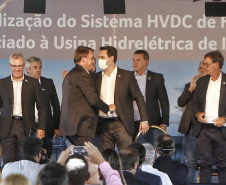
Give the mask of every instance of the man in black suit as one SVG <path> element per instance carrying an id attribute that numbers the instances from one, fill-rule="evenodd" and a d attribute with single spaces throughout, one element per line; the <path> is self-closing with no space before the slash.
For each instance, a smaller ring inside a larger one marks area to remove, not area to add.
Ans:
<path id="1" fill-rule="evenodd" d="M 47 151 L 48 156 L 50 159 L 52 152 L 52 139 L 55 133 L 55 137 L 58 137 L 59 130 L 60 114 L 60 106 L 59 101 L 54 83 L 52 79 L 49 79 L 41 76 L 42 68 L 42 61 L 40 58 L 32 56 L 26 59 L 26 69 L 28 74 L 32 77 L 38 79 L 42 89 L 44 103 L 45 103 L 47 114 L 46 121 L 45 137 L 42 139 L 44 143 L 43 142 L 43 146 Z M 36 115 L 36 122 L 38 122 L 38 115 Z M 37 109 L 36 112 L 37 114 Z"/>
<path id="2" fill-rule="evenodd" d="M 135 100 L 138 106 L 139 111 L 141 115 L 141 121 L 139 125 L 140 129 L 144 134 L 149 130 L 147 113 L 145 104 L 144 99 L 133 73 L 133 72 L 121 69 L 116 66 L 117 56 L 117 51 L 115 47 L 109 46 L 104 47 L 100 47 L 99 58 L 98 62 L 99 66 L 103 71 L 97 73 L 93 75 L 98 95 L 105 103 L 110 104 L 115 104 L 116 108 L 116 113 L 110 114 L 111 113 L 105 114 L 103 112 L 99 112 L 99 120 L 97 129 L 98 141 L 100 149 L 103 150 L 107 148 L 115 149 L 115 143 L 120 151 L 121 148 L 127 147 L 132 141 L 132 136 L 135 132 L 134 127 L 133 100 Z"/>
<path id="3" fill-rule="evenodd" d="M 109 112 L 114 112 L 115 108 L 114 104 L 108 105 L 101 100 L 97 95 L 92 77 L 90 75 L 90 71 L 93 71 L 95 64 L 93 53 L 93 49 L 88 47 L 80 46 L 75 50 L 74 61 L 76 65 L 64 78 L 62 90 L 63 90 L 62 105 L 59 134 L 63 136 L 67 136 L 68 140 L 75 145 L 82 146 L 86 140 L 92 142 L 95 135 L 96 128 L 97 124 L 97 119 L 95 109 L 99 109 L 105 113 Z"/>
<path id="4" fill-rule="evenodd" d="M 169 102 L 167 92 L 164 83 L 164 79 L 162 74 L 157 73 L 147 70 L 147 67 L 149 63 L 149 55 L 147 51 L 143 50 L 138 50 L 134 52 L 133 59 L 133 66 L 135 78 L 137 79 L 138 84 L 146 102 L 146 107 L 148 111 L 148 121 L 150 125 L 155 125 L 159 126 L 164 130 L 166 130 L 166 126 L 170 125 L 169 124 Z M 134 116 L 136 131 L 136 135 L 139 130 L 140 115 L 138 111 L 136 103 L 134 103 Z M 135 134 L 134 137 L 135 139 Z"/>
<path id="5" fill-rule="evenodd" d="M 137 171 L 138 166 L 139 162 L 139 154 L 137 150 L 135 148 L 131 147 L 127 147 L 123 149 L 122 148 L 119 152 L 119 155 L 122 165 L 123 174 L 125 178 L 127 184 L 130 185 L 148 185 L 152 184 L 152 182 L 150 178 L 150 183 L 148 183 L 145 181 L 136 177 L 135 174 Z"/>
<path id="6" fill-rule="evenodd" d="M 198 150 L 200 161 L 200 183 L 210 183 L 212 174 L 212 165 L 215 158 L 219 180 L 220 183 L 226 183 L 226 126 L 225 122 L 226 118 L 226 74 L 221 71 L 224 62 L 224 58 L 220 51 L 216 51 L 212 51 L 208 53 L 204 56 L 204 61 L 203 65 L 207 75 L 201 78 L 199 78 L 193 98 L 193 115 L 198 119 L 194 125 L 194 135 L 197 136 Z"/>
<path id="7" fill-rule="evenodd" d="M 3 159 L 4 165 L 8 162 L 12 162 L 20 159 L 20 145 L 22 140 L 26 138 L 33 129 L 37 128 L 37 137 L 41 139 L 45 136 L 46 116 L 46 109 L 44 104 L 40 85 L 38 82 L 38 80 L 24 75 L 23 71 L 25 66 L 24 57 L 21 53 L 15 53 L 10 56 L 9 65 L 12 71 L 12 75 L 7 77 L 0 80 L 0 138 L 2 138 Z M 37 124 L 35 124 L 35 102 L 37 107 L 39 119 Z"/>
<path id="8" fill-rule="evenodd" d="M 173 153 L 174 155 L 175 149 L 175 143 L 173 139 L 170 135 L 161 135 L 157 138 L 156 143 L 156 147 L 157 157 L 154 164 L 153 165 L 154 168 L 158 169 L 158 170 L 167 174 L 172 182 L 173 185 L 187 185 L 188 183 L 187 175 L 188 173 L 188 169 L 186 165 L 182 164 L 177 161 L 174 161 L 172 158 Z"/>
<path id="9" fill-rule="evenodd" d="M 198 155 L 196 138 L 192 134 L 193 130 L 193 126 L 196 122 L 194 117 L 192 113 L 192 99 L 196 86 L 196 80 L 200 77 L 206 75 L 205 71 L 203 67 L 203 62 L 205 61 L 201 61 L 199 65 L 198 71 L 198 75 L 196 75 L 193 77 L 191 82 L 186 84 L 183 92 L 179 98 L 178 99 L 178 106 L 181 107 L 185 107 L 185 109 L 181 118 L 180 124 L 178 130 L 180 133 L 184 134 L 184 141 L 183 145 L 186 158 L 186 164 L 188 167 L 188 179 L 190 183 L 195 182 L 196 182 L 194 179 L 197 165 Z"/>

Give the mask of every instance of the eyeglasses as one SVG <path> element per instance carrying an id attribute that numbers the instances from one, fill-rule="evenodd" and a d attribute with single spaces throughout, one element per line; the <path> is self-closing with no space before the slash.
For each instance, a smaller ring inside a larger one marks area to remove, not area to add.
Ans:
<path id="1" fill-rule="evenodd" d="M 10 64 L 12 68 L 13 69 L 17 69 L 15 68 L 22 69 L 23 69 L 24 65 L 14 65 Z"/>
<path id="2" fill-rule="evenodd" d="M 213 62 L 211 63 L 202 63 L 203 66 L 207 66 L 207 67 L 211 65 L 211 64 L 215 64 Z"/>

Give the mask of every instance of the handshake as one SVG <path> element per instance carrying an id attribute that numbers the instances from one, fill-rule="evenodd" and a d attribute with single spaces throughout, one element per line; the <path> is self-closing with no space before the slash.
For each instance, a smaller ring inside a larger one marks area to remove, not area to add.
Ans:
<path id="1" fill-rule="evenodd" d="M 109 110 L 111 114 L 115 112 L 116 110 L 116 108 L 114 104 L 110 104 L 112 105 L 109 105 Z"/>

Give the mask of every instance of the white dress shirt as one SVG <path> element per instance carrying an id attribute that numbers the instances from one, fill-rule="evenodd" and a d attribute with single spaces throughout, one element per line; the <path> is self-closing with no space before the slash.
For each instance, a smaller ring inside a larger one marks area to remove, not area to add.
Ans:
<path id="1" fill-rule="evenodd" d="M 13 115 L 16 116 L 22 116 L 20 117 L 24 116 L 22 114 L 22 104 L 21 100 L 22 86 L 24 78 L 24 75 L 23 78 L 17 81 L 14 80 L 11 74 L 11 78 L 13 85 L 14 100 L 13 105 Z"/>
<path id="2" fill-rule="evenodd" d="M 101 88 L 100 99 L 108 105 L 113 104 L 114 104 L 115 85 L 116 81 L 117 69 L 117 65 L 114 70 L 112 72 L 110 76 L 105 75 L 103 70 L 102 73 L 102 79 Z M 106 118 L 107 117 L 117 117 L 117 114 L 115 112 L 112 114 L 111 115 L 109 111 L 107 114 L 106 114 L 101 111 L 99 111 L 99 116 Z"/>
<path id="3" fill-rule="evenodd" d="M 141 76 L 139 75 L 135 72 L 134 73 L 136 79 L 139 87 L 143 96 L 144 96 L 144 100 L 146 101 L 145 93 L 146 87 L 147 69 Z M 136 101 L 133 101 L 134 113 L 134 119 L 135 121 L 139 121 L 141 120 L 140 115 Z"/>
<path id="4" fill-rule="evenodd" d="M 206 102 L 205 111 L 206 113 L 205 116 L 208 124 L 209 123 L 215 123 L 212 121 L 220 116 L 218 116 L 219 104 L 220 93 L 222 77 L 222 73 L 221 72 L 217 80 L 215 81 L 211 80 L 213 79 L 211 77 L 210 79 L 207 91 L 206 98 Z"/>

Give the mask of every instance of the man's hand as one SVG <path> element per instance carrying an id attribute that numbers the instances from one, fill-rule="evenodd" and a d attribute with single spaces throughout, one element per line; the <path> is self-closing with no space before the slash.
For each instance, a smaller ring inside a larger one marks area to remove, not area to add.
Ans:
<path id="1" fill-rule="evenodd" d="M 191 83 L 190 81 L 190 86 L 188 90 L 188 91 L 193 92 L 195 90 L 196 86 L 196 82 L 197 78 L 201 75 L 197 75 L 193 77 Z"/>
<path id="2" fill-rule="evenodd" d="M 66 69 L 64 69 L 62 73 L 62 79 L 63 77 L 64 79 L 67 74 L 68 73 Z"/>
<path id="3" fill-rule="evenodd" d="M 60 165 L 64 165 L 67 158 L 70 156 L 71 152 L 71 148 L 75 147 L 73 146 L 75 145 L 71 145 L 64 151 L 62 151 L 58 159 L 57 158 L 57 163 L 62 164 Z"/>
<path id="4" fill-rule="evenodd" d="M 225 119 L 223 117 L 219 117 L 219 118 L 212 120 L 216 123 L 213 124 L 217 127 L 222 127 L 225 123 Z"/>
<path id="5" fill-rule="evenodd" d="M 204 116 L 205 116 L 206 113 L 204 112 L 198 112 L 196 115 L 197 118 L 199 122 L 203 123 L 207 123 L 207 121 Z"/>
<path id="6" fill-rule="evenodd" d="M 115 112 L 116 108 L 114 104 L 110 104 L 112 105 L 109 105 L 109 110 L 111 114 Z"/>
<path id="7" fill-rule="evenodd" d="M 143 136 L 145 134 L 146 134 L 149 129 L 149 123 L 147 122 L 140 122 L 139 131 L 142 131 Z"/>
<path id="8" fill-rule="evenodd" d="M 59 129 L 54 129 L 54 136 L 55 138 L 59 137 Z"/>
<path id="9" fill-rule="evenodd" d="M 43 130 L 37 129 L 37 136 L 40 140 L 41 139 L 45 137 L 45 130 Z"/>
<path id="10" fill-rule="evenodd" d="M 160 124 L 159 126 L 162 130 L 166 131 L 166 125 L 164 124 Z"/>
<path id="11" fill-rule="evenodd" d="M 104 162 L 105 162 L 105 160 L 100 152 L 96 146 L 95 146 L 90 142 L 85 142 L 84 145 L 85 145 L 84 147 L 86 150 L 88 154 L 88 156 L 85 156 L 86 160 L 87 160 L 94 163 L 99 165 Z"/>

